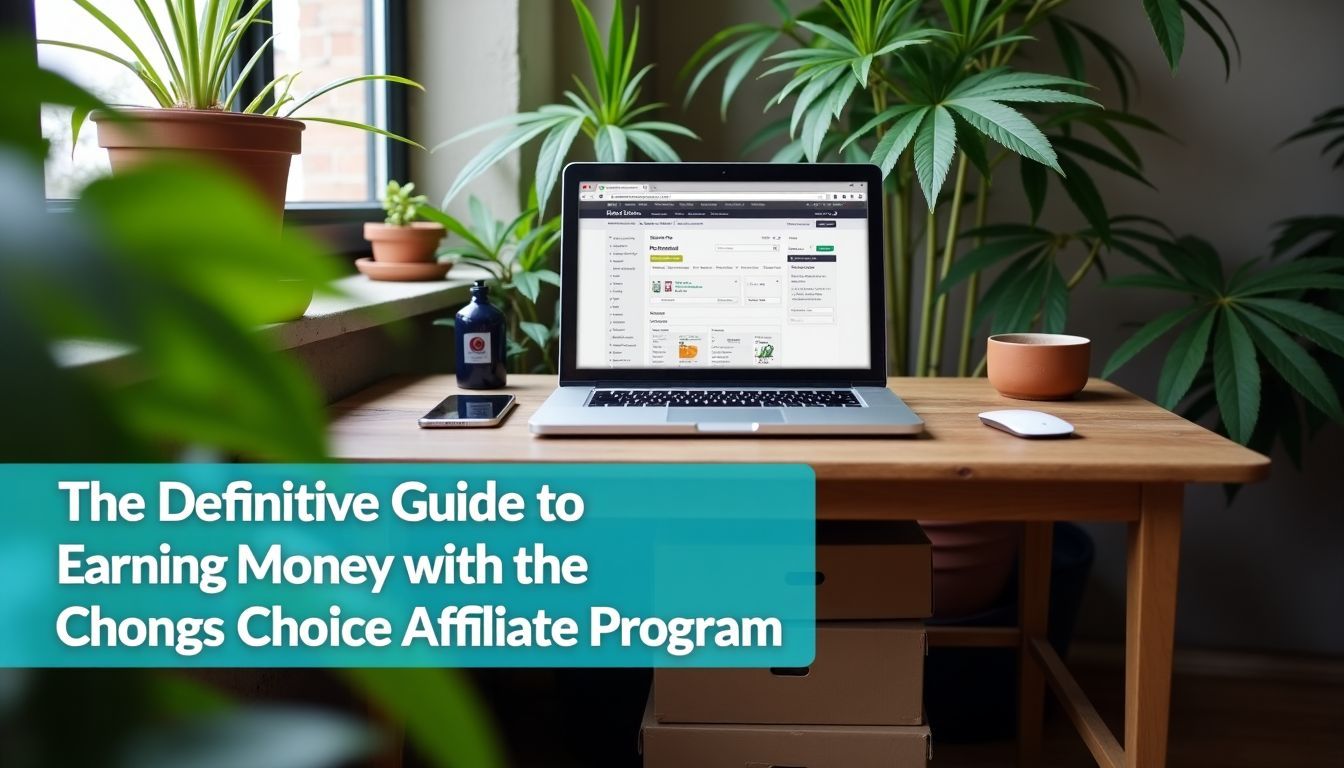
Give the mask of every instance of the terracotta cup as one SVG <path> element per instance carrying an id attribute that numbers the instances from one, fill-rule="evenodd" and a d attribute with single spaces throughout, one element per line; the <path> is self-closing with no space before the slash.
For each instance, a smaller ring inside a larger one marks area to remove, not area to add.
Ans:
<path id="1" fill-rule="evenodd" d="M 988 379 L 998 392 L 1006 397 L 1029 400 L 1057 400 L 1070 398 L 1083 389 L 1087 381 L 1090 359 L 1090 340 L 1079 336 L 1036 333 L 990 335 L 987 346 Z"/>

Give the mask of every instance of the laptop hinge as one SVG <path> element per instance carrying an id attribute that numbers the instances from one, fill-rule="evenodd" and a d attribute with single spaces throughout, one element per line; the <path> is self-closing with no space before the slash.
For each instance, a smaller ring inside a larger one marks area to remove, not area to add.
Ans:
<path id="1" fill-rule="evenodd" d="M 859 385 L 853 383 L 840 381 L 797 381 L 791 380 L 769 381 L 682 381 L 596 381 L 584 385 L 602 389 L 641 389 L 700 388 L 704 389 L 748 387 L 767 388 L 808 388 L 825 389 L 847 388 Z"/>

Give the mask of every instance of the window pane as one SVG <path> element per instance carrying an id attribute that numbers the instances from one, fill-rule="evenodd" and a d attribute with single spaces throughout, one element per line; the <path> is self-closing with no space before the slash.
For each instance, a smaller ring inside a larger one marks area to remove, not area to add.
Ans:
<path id="1" fill-rule="evenodd" d="M 43 134 L 52 144 L 46 168 L 47 196 L 53 198 L 71 198 L 89 181 L 107 172 L 107 154 L 97 146 L 96 131 L 90 123 L 81 133 L 78 145 L 72 153 L 69 109 L 45 107 L 42 116 Z M 156 104 L 148 90 L 133 73 L 111 61 L 90 53 L 51 46 L 39 46 L 39 60 L 43 66 L 58 71 L 89 90 L 109 104 L 142 106 Z M 117 38 L 71 0 L 39 0 L 35 5 L 37 37 L 95 46 L 121 56 L 130 55 Z M 156 67 L 162 67 L 162 60 L 147 28 L 141 22 L 132 0 L 105 0 L 98 6 L 118 21 Z"/>
<path id="2" fill-rule="evenodd" d="M 273 3 L 275 42 L 275 73 L 301 72 L 295 91 L 301 95 L 332 81 L 380 71 L 374 64 L 368 34 L 376 19 L 370 18 L 373 4 L 365 0 L 277 0 Z M 372 200 L 375 178 L 373 153 L 383 151 L 366 133 L 349 128 L 310 122 L 303 136 L 303 153 L 292 166 L 288 197 L 292 201 L 318 202 L 339 201 L 365 201 Z M 362 83 L 343 87 L 306 106 L 301 114 L 377 124 L 384 122 L 373 118 L 372 103 L 375 87 Z"/>
<path id="3" fill-rule="evenodd" d="M 299 97 L 334 80 L 385 71 L 383 2 L 379 0 L 272 0 L 274 73 L 301 72 L 293 92 Z M 309 122 L 303 138 L 303 154 L 294 159 L 287 197 L 293 202 L 370 202 L 385 182 L 386 141 L 354 129 Z M 91 179 L 107 172 L 106 153 L 97 146 L 95 129 L 90 124 L 71 153 L 69 110 L 45 108 L 42 121 L 44 134 L 53 144 L 47 167 L 47 193 L 49 198 L 70 198 Z M 154 105 L 152 96 L 134 74 L 95 54 L 42 45 L 39 56 L 43 65 L 61 72 L 113 105 Z M 36 0 L 37 36 L 99 47 L 121 56 L 129 56 L 124 46 L 72 0 Z M 304 108 L 301 114 L 374 124 L 386 128 L 385 86 L 359 82 L 327 94 Z M 161 66 L 161 57 L 132 0 L 99 0 L 98 7 L 120 23 L 156 66 Z M 169 30 L 160 2 L 151 4 Z"/>

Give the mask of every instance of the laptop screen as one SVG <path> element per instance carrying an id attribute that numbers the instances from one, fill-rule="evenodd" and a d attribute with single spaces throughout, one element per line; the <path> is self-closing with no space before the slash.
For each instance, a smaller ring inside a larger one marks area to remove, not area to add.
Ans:
<path id="1" fill-rule="evenodd" d="M 694 182 L 580 181 L 578 203 L 576 364 L 582 369 L 861 369 L 871 367 L 869 245 L 867 184 L 860 182 Z"/>

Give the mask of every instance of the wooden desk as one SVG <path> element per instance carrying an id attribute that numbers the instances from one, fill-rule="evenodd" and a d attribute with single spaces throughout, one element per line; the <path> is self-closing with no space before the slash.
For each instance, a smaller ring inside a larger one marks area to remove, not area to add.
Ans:
<path id="1" fill-rule="evenodd" d="M 1099 766 L 1154 768 L 1165 764 L 1183 489 L 1185 483 L 1238 483 L 1258 480 L 1268 472 L 1268 460 L 1109 383 L 1094 379 L 1076 400 L 1038 406 L 1075 424 L 1077 436 L 1066 440 L 1024 441 L 980 425 L 975 414 L 988 409 L 1032 406 L 1001 397 L 982 379 L 892 379 L 892 387 L 927 423 L 927 432 L 919 438 L 537 438 L 527 431 L 527 419 L 555 386 L 553 376 L 511 376 L 509 391 L 517 395 L 520 406 L 500 429 L 447 431 L 419 430 L 414 420 L 456 389 L 452 376 L 391 380 L 334 405 L 330 434 L 333 456 L 359 461 L 596 462 L 778 462 L 811 464 L 817 475 L 817 516 L 828 519 L 1004 520 L 1024 522 L 1018 628 L 930 632 L 931 643 L 947 645 L 1003 645 L 1020 649 L 1019 763 L 1023 766 L 1039 765 L 1045 684 L 1051 685 Z M 1052 522 L 1060 520 L 1125 522 L 1129 527 L 1127 576 L 1126 709 L 1123 745 L 1108 729 L 1046 638 Z"/>

